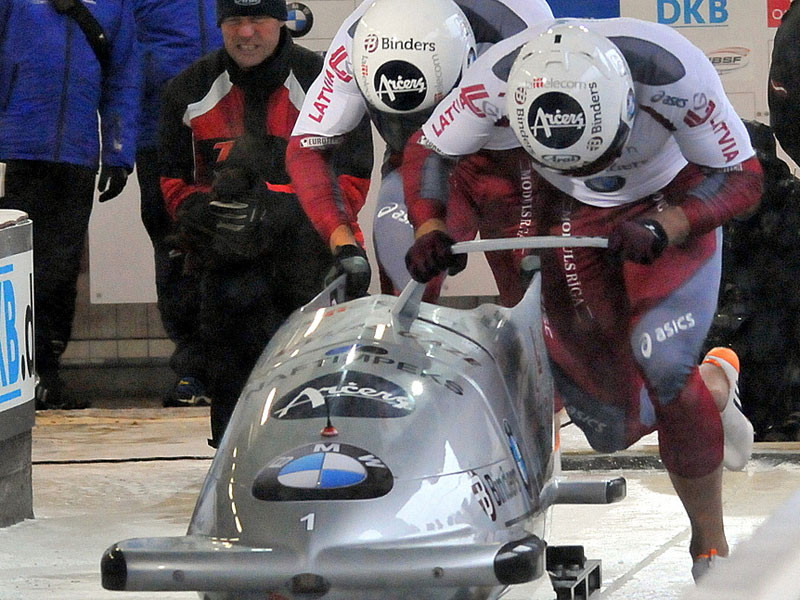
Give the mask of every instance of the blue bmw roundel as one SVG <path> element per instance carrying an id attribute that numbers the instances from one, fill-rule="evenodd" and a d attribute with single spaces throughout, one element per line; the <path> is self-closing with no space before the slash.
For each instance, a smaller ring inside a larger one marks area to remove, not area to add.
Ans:
<path id="1" fill-rule="evenodd" d="M 338 442 L 319 442 L 298 447 L 275 457 L 257 473 L 252 485 L 253 496 L 260 500 L 273 501 L 324 500 L 355 500 L 375 498 L 385 495 L 392 489 L 394 478 L 391 471 L 382 460 L 365 449 Z"/>
<path id="2" fill-rule="evenodd" d="M 316 489 L 328 489 L 341 488 L 359 484 L 367 478 L 367 472 L 363 465 L 351 457 L 340 454 L 320 452 L 296 459 L 285 466 L 278 472 L 277 478 L 279 483 L 285 486 L 293 488 Z"/>
<path id="3" fill-rule="evenodd" d="M 290 34 L 293 37 L 302 37 L 310 32 L 313 26 L 314 19 L 313 14 L 310 8 L 304 4 L 296 2 L 292 2 L 287 5 L 288 20 L 286 24 Z"/>

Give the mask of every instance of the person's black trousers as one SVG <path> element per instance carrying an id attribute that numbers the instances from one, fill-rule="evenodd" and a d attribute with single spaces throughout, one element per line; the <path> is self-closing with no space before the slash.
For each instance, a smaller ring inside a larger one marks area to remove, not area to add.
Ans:
<path id="1" fill-rule="evenodd" d="M 57 371 L 60 358 L 71 336 L 75 307 L 77 278 L 94 197 L 95 170 L 81 166 L 40 161 L 6 160 L 5 195 L 0 198 L 0 208 L 24 210 L 33 221 L 33 252 L 36 367 L 39 373 Z"/>
<path id="2" fill-rule="evenodd" d="M 192 376 L 204 381 L 206 377 L 203 361 L 198 358 L 197 343 L 199 302 L 197 276 L 184 273 L 184 253 L 176 249 L 168 237 L 174 232 L 174 225 L 166 210 L 160 186 L 160 174 L 157 147 L 138 149 L 136 156 L 136 169 L 140 192 L 140 204 L 141 218 L 154 249 L 155 280 L 158 306 L 165 332 L 175 344 L 175 350 L 170 360 L 170 366 L 178 377 Z"/>

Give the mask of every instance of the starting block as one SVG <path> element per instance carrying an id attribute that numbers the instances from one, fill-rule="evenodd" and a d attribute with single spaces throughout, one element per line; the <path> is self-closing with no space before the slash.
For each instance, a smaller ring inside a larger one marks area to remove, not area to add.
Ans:
<path id="1" fill-rule="evenodd" d="M 599 590 L 602 584 L 601 561 L 585 558 L 583 546 L 548 546 L 546 554 L 546 565 L 556 596 L 556 600 L 588 600 L 595 591 Z"/>

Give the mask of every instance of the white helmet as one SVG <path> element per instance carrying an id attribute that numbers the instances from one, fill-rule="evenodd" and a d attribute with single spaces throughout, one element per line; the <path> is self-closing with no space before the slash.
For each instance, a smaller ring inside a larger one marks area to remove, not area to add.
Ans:
<path id="1" fill-rule="evenodd" d="M 471 26 L 461 9 L 451 0 L 376 0 L 362 16 L 354 32 L 353 51 L 353 68 L 359 88 L 369 104 L 379 111 L 393 113 L 411 113 L 431 108 L 458 84 L 463 70 L 476 58 L 476 46 Z"/>
<path id="2" fill-rule="evenodd" d="M 508 80 L 507 105 L 509 121 L 519 141 L 536 162 L 545 167 L 567 175 L 582 176 L 596 173 L 608 167 L 619 155 L 632 128 L 635 112 L 633 81 L 627 63 L 619 49 L 609 40 L 578 25 L 559 23 L 523 46 L 511 69 Z"/>

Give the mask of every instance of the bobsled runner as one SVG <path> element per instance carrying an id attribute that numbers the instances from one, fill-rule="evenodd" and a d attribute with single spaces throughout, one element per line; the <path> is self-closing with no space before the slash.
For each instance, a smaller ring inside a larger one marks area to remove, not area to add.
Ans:
<path id="1" fill-rule="evenodd" d="M 289 318 L 268 344 L 248 380 L 204 482 L 186 536 L 127 539 L 111 546 L 100 561 L 105 589 L 133 591 L 197 591 L 204 600 L 272 600 L 322 598 L 329 600 L 483 600 L 497 598 L 508 586 L 535 580 L 547 572 L 546 542 L 551 506 L 560 503 L 611 503 L 625 497 L 625 479 L 572 480 L 561 475 L 553 410 L 553 386 L 542 336 L 539 277 L 534 277 L 522 301 L 511 309 L 487 303 L 469 311 L 421 303 L 422 286 L 412 282 L 399 297 L 376 295 L 336 304 L 343 277 Z M 597 238 L 529 238 L 525 240 L 496 240 L 496 245 L 599 245 Z M 455 245 L 454 252 L 488 249 L 486 240 Z M 599 588 L 599 571 L 585 569 L 593 578 Z"/>

